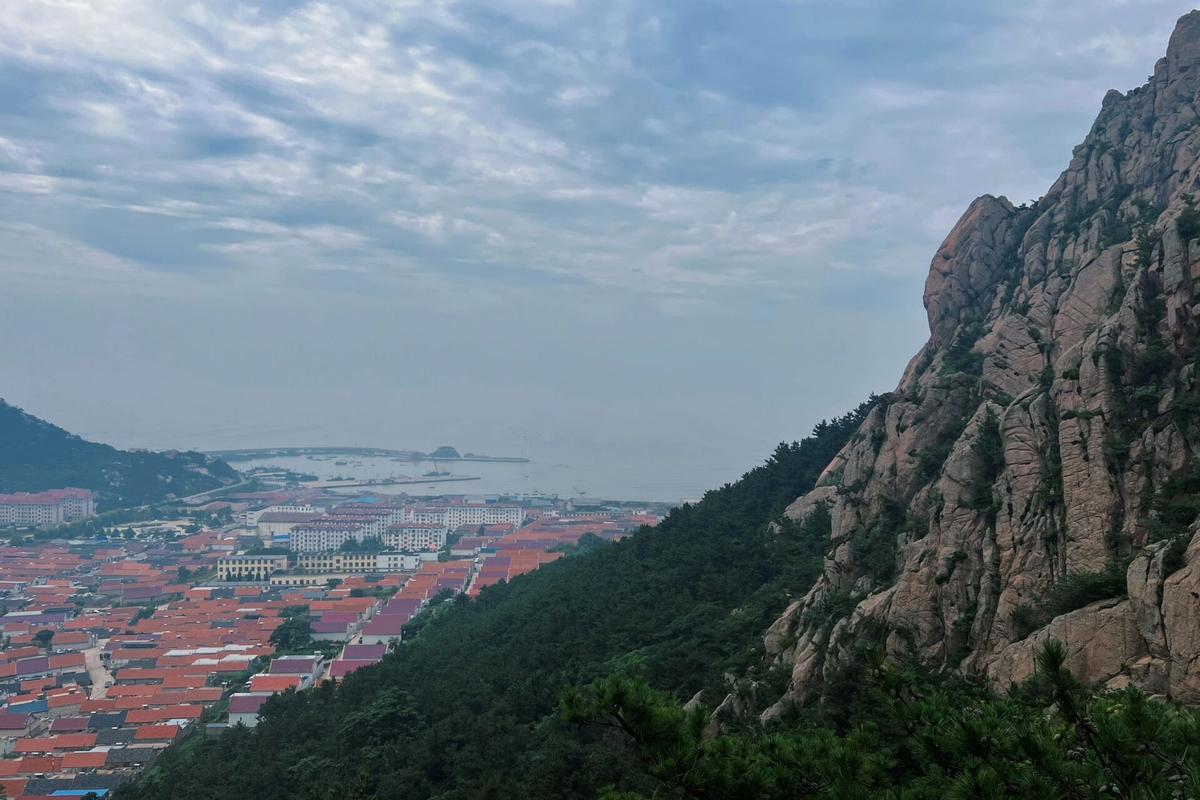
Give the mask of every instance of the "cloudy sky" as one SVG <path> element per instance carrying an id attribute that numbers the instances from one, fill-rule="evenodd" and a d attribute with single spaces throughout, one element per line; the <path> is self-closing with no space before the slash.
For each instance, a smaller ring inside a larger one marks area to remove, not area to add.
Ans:
<path id="1" fill-rule="evenodd" d="M 1142 84 L 1187 3 L 1158 0 L 1011 0 L 1004 2 L 821 0 L 463 0 L 3 0 L 0 20 L 0 396 L 73 430 L 121 445 L 214 447 L 312 443 L 430 448 L 439 444 L 573 460 L 633 476 L 653 474 L 682 494 L 730 479 L 820 418 L 846 410 L 872 390 L 889 390 L 927 333 L 919 294 L 931 254 L 968 201 L 984 191 L 1029 201 L 1048 188 L 1089 126 L 1105 90 Z"/>

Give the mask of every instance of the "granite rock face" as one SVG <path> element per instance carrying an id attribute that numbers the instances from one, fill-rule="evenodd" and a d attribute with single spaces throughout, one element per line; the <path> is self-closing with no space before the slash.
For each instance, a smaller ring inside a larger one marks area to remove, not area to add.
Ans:
<path id="1" fill-rule="evenodd" d="M 1070 667 L 1096 684 L 1137 684 L 1152 692 L 1200 703 L 1200 534 L 1187 513 L 1162 516 L 1163 496 L 1184 491 L 1200 439 L 1200 291 L 1200 11 L 1182 17 L 1149 83 L 1128 93 L 1108 92 L 1095 124 L 1060 177 L 1032 207 L 985 195 L 973 202 L 936 252 L 924 290 L 931 338 L 909 364 L 896 390 L 884 396 L 811 493 L 789 506 L 788 516 L 802 521 L 823 503 L 832 517 L 825 571 L 805 597 L 791 604 L 765 638 L 768 662 L 791 671 L 789 691 L 766 714 L 775 715 L 783 702 L 817 693 L 864 640 L 947 669 L 985 676 L 999 688 L 1028 677 L 1038 645 L 1051 636 L 1067 644 Z M 1102 584 L 1107 575 L 1109 590 L 1091 602 L 1071 587 Z"/>

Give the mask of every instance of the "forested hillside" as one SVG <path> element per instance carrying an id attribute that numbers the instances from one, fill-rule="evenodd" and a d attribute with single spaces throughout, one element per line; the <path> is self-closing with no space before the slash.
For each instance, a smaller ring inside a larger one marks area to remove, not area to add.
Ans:
<path id="1" fill-rule="evenodd" d="M 274 697 L 256 730 L 236 727 L 217 737 L 194 736 L 165 754 L 138 782 L 118 790 L 117 800 L 412 798 L 516 800 L 530 798 L 886 798 L 1155 798 L 1200 796 L 1200 724 L 1192 713 L 1148 699 L 1135 689 L 1099 697 L 1065 670 L 1063 648 L 1053 643 L 1041 653 L 1039 675 L 1006 697 L 993 696 L 980 684 L 922 669 L 915 661 L 883 659 L 878 636 L 865 635 L 852 645 L 858 657 L 837 676 L 821 703 L 793 705 L 763 726 L 756 715 L 786 689 L 788 674 L 761 670 L 760 632 L 789 599 L 805 592 L 820 571 L 828 536 L 828 515 L 813 514 L 803 528 L 779 518 L 788 497 L 811 482 L 872 408 L 867 403 L 798 444 L 781 445 L 765 465 L 627 540 L 568 558 L 506 584 L 486 589 L 477 601 L 447 600 L 413 622 L 414 637 L 378 665 L 352 673 L 343 683 Z M 729 697 L 724 673 L 752 676 Z M 830 622 L 845 609 L 829 607 Z"/>
<path id="2" fill-rule="evenodd" d="M 121 791 L 121 798 L 303 798 L 391 796 L 411 798 L 537 798 L 594 797 L 601 787 L 616 783 L 648 788 L 624 742 L 614 733 L 564 721 L 556 711 L 564 691 L 612 674 L 641 680 L 681 702 L 703 689 L 710 706 L 725 696 L 724 672 L 740 673 L 761 659 L 761 632 L 792 598 L 804 592 L 820 570 L 825 534 L 788 524 L 773 532 L 770 526 L 791 499 L 806 489 L 861 422 L 872 405 L 867 402 L 850 414 L 821 425 L 803 442 L 780 446 L 769 460 L 736 483 L 708 493 L 699 504 L 677 508 L 661 525 L 592 552 L 567 558 L 506 584 L 486 589 L 476 602 L 449 601 L 415 624 L 417 636 L 378 666 L 352 673 L 343 684 L 271 699 L 262 723 L 253 732 L 238 728 L 218 738 L 197 737 L 167 754 L 138 784 Z"/>
<path id="3" fill-rule="evenodd" d="M 0 493 L 38 491 L 69 486 L 90 489 L 98 493 L 101 510 L 154 503 L 170 496 L 181 497 L 221 487 L 238 479 L 238 473 L 222 461 L 193 452 L 129 452 L 85 440 L 0 400 Z"/>

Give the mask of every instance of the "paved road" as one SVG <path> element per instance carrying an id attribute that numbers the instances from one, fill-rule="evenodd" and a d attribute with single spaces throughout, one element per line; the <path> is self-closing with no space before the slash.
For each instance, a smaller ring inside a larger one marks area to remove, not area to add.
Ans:
<path id="1" fill-rule="evenodd" d="M 253 478 L 244 478 L 238 482 L 220 487 L 177 499 L 169 502 L 179 504 L 186 504 L 192 501 L 198 500 L 208 496 L 237 489 L 248 485 L 252 482 Z M 143 508 L 148 508 L 151 506 L 143 506 Z"/>
<path id="2" fill-rule="evenodd" d="M 86 668 L 92 683 L 90 699 L 101 699 L 106 697 L 109 682 L 114 680 L 113 676 L 104 666 L 100 659 L 100 645 L 84 650 Z"/>

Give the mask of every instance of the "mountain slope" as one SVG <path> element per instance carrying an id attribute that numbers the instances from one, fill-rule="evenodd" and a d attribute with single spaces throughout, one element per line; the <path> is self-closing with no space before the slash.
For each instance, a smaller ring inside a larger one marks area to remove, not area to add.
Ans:
<path id="1" fill-rule="evenodd" d="M 1032 208 L 985 196 L 973 203 L 936 255 L 925 292 L 932 338 L 910 364 L 897 390 L 776 455 L 766 465 L 626 541 L 559 562 L 467 602 L 442 605 L 396 653 L 340 684 L 271 699 L 259 728 L 191 738 L 162 757 L 120 800 L 256 797 L 552 798 L 631 797 L 1158 798 L 1200 794 L 1200 718 L 1132 688 L 1099 696 L 1076 683 L 1067 669 L 1114 687 L 1126 682 L 1193 701 L 1200 651 L 1195 598 L 1200 596 L 1200 471 L 1190 468 L 1200 432 L 1193 280 L 1200 275 L 1200 211 L 1193 200 L 1200 149 L 1200 14 L 1182 19 L 1151 84 L 1127 94 L 1109 93 L 1099 119 L 1062 178 Z M 1002 688 L 1021 681 L 1021 690 L 1000 698 L 959 677 L 958 670 Z M 711 714 L 735 674 L 745 676 Z M 759 649 L 752 643 L 774 617 Z"/>
<path id="2" fill-rule="evenodd" d="M 236 482 L 237 472 L 223 462 L 194 452 L 165 452 L 161 453 L 121 451 L 107 445 L 86 441 L 0 400 L 0 493 L 24 491 L 31 492 L 70 486 L 89 489 L 98 493 L 101 510 L 140 505 L 202 492 Z"/>
<path id="3" fill-rule="evenodd" d="M 1182 17 L 1149 83 L 1128 93 L 1108 92 L 1098 118 L 1062 176 L 1031 208 L 986 195 L 973 202 L 934 256 L 925 291 L 931 339 L 912 360 L 895 392 L 885 395 L 815 488 L 790 506 L 789 517 L 803 521 L 818 507 L 831 516 L 830 559 L 812 591 L 777 620 L 766 643 L 770 662 L 791 672 L 789 691 L 765 716 L 782 714 L 787 703 L 821 693 L 868 632 L 894 654 L 912 653 L 932 665 L 984 676 L 1001 689 L 1032 675 L 1036 650 L 1049 637 L 1066 642 L 1068 666 L 1090 682 L 1137 685 L 1193 703 L 1200 702 L 1200 626 L 1195 611 L 1200 589 L 1200 541 L 1195 526 L 1200 480 L 1193 457 L 1200 445 L 1200 302 L 1196 282 L 1200 275 L 1200 123 L 1200 12 Z M 831 617 L 826 611 L 835 599 L 844 611 Z"/>
<path id="4" fill-rule="evenodd" d="M 659 526 L 593 552 L 563 559 L 507 584 L 486 588 L 476 601 L 444 603 L 414 637 L 377 666 L 354 672 L 341 685 L 273 698 L 254 732 L 237 729 L 215 738 L 198 736 L 165 755 L 139 782 L 120 791 L 120 798 L 297 798 L 402 796 L 406 798 L 535 798 L 594 797 L 603 785 L 636 780 L 637 766 L 619 740 L 602 730 L 578 729 L 555 717 L 560 695 L 565 689 L 614 673 L 642 679 L 684 701 L 703 688 L 714 704 L 725 694 L 724 672 L 739 672 L 762 658 L 758 635 L 792 597 L 803 593 L 820 571 L 823 537 L 789 524 L 776 533 L 769 530 L 792 496 L 806 489 L 866 416 L 868 404 L 853 413 L 820 426 L 803 443 L 780 446 L 770 460 L 734 484 L 709 492 L 700 503 L 675 509 Z"/>

